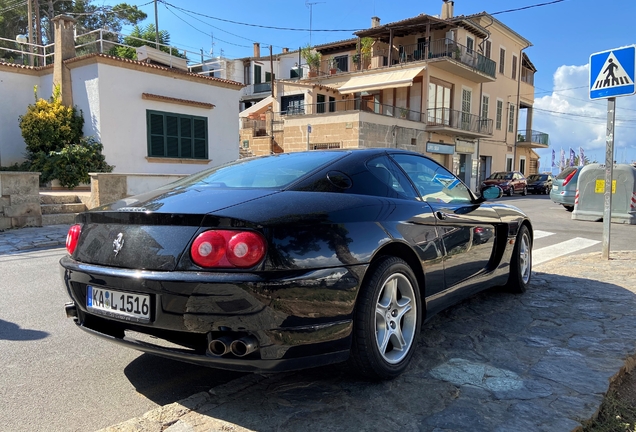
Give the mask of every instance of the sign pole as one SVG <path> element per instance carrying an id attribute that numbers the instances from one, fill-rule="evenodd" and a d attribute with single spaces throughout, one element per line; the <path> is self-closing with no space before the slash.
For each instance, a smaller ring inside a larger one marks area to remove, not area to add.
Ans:
<path id="1" fill-rule="evenodd" d="M 604 204 L 603 223 L 603 236 L 602 259 L 610 260 L 610 242 L 611 220 L 611 212 L 613 177 L 614 153 L 614 130 L 616 101 L 615 97 L 608 98 L 607 123 L 606 148 L 605 175 Z"/>

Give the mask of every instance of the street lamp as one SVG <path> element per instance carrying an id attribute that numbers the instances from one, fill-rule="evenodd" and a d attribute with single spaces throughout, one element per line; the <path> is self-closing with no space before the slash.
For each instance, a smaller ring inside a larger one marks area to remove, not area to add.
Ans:
<path id="1" fill-rule="evenodd" d="M 24 64 L 24 44 L 28 43 L 28 39 L 27 36 L 23 35 L 17 35 L 16 38 L 16 42 L 20 44 L 21 54 L 21 64 Z"/>

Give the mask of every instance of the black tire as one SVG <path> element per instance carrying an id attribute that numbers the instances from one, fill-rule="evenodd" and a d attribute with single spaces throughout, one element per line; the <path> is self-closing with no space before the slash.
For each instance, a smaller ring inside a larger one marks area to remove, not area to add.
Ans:
<path id="1" fill-rule="evenodd" d="M 506 287 L 510 292 L 517 293 L 521 293 L 525 292 L 530 282 L 532 273 L 532 240 L 528 228 L 524 225 L 522 225 L 517 235 L 513 252 L 510 262 L 510 272 Z"/>
<path id="2" fill-rule="evenodd" d="M 365 280 L 359 295 L 354 316 L 354 327 L 350 363 L 355 371 L 366 378 L 375 380 L 395 378 L 406 369 L 414 353 L 422 320 L 420 293 L 416 277 L 406 262 L 396 257 L 383 257 L 373 265 L 369 278 Z M 387 310 L 384 315 L 378 313 L 377 310 Z M 395 346 L 400 343 L 404 344 L 401 349 Z M 391 294 L 392 287 L 396 290 Z"/>
<path id="3" fill-rule="evenodd" d="M 565 207 L 566 211 L 571 212 L 574 210 L 574 206 L 566 205 L 564 205 L 564 209 Z"/>
<path id="4" fill-rule="evenodd" d="M 524 186 L 524 187 L 521 193 L 522 196 L 526 196 L 527 194 L 527 187 Z"/>
<path id="5" fill-rule="evenodd" d="M 515 189 L 511 186 L 508 191 L 507 194 L 510 198 L 513 194 L 513 189 Z"/>

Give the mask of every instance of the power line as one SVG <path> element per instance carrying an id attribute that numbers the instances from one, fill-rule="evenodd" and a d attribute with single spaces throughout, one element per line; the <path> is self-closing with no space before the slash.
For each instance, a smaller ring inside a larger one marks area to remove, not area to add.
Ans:
<path id="1" fill-rule="evenodd" d="M 565 1 L 566 0 L 554 0 L 554 1 L 543 3 L 530 5 L 528 6 L 512 9 L 500 11 L 492 13 L 489 13 L 489 15 L 496 15 L 506 13 L 519 11 L 539 7 L 550 5 L 558 3 Z"/>
<path id="2" fill-rule="evenodd" d="M 207 18 L 239 25 L 276 30 L 291 31 L 307 32 L 310 30 L 306 28 L 293 28 L 285 27 L 267 26 L 263 25 L 240 22 L 216 17 L 211 16 L 197 12 L 182 8 L 166 2 L 163 0 L 158 0 L 163 3 L 168 5 L 176 9 L 187 12 Z M 365 29 L 312 29 L 312 32 L 353 32 L 360 31 Z"/>

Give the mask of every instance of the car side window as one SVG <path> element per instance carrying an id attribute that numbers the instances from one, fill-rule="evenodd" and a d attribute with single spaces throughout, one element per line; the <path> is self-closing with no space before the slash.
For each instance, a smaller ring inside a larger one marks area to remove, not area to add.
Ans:
<path id="1" fill-rule="evenodd" d="M 422 157 L 411 155 L 397 154 L 392 156 L 395 161 L 406 173 L 415 185 L 423 200 L 429 202 L 456 203 L 466 203 L 472 201 L 472 197 L 466 186 L 455 176 L 443 167 L 432 160 Z"/>
<path id="2" fill-rule="evenodd" d="M 380 156 L 372 159 L 366 163 L 368 170 L 384 184 L 395 191 L 402 197 L 416 199 L 416 194 L 408 180 L 394 163 L 386 156 Z"/>

